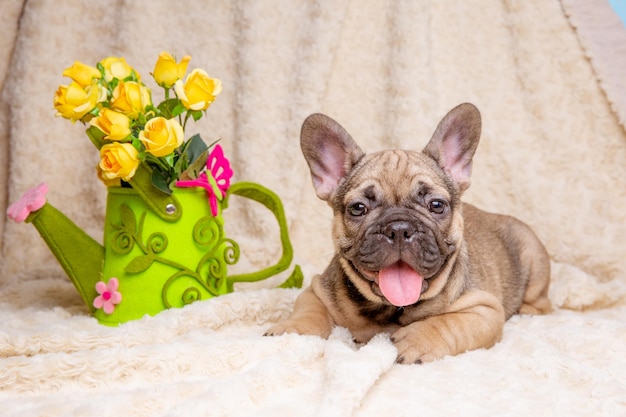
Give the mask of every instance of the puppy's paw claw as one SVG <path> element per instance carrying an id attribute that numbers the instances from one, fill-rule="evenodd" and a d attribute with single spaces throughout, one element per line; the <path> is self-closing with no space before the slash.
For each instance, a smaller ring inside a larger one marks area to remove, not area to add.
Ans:
<path id="1" fill-rule="evenodd" d="M 275 336 L 279 336 L 288 333 L 297 333 L 296 331 L 292 331 L 287 327 L 281 324 L 280 324 L 273 326 L 266 331 L 263 336 L 268 337 Z"/>

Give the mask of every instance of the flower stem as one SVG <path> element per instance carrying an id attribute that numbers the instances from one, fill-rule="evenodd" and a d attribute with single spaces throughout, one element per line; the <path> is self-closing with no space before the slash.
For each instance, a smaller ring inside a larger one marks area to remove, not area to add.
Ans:
<path id="1" fill-rule="evenodd" d="M 169 172 L 171 167 L 168 163 L 164 158 L 156 157 L 150 154 L 146 154 L 146 160 L 147 160 L 154 163 L 167 172 Z"/>
<path id="2" fill-rule="evenodd" d="M 191 115 L 189 111 L 189 109 L 185 114 L 185 118 L 183 124 L 182 123 L 183 130 L 186 128 L 186 124 L 189 119 Z"/>

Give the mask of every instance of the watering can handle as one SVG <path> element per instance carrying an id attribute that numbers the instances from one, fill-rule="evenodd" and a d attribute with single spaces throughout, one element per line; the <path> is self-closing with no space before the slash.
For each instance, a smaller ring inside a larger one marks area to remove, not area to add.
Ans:
<path id="1" fill-rule="evenodd" d="M 287 269 L 291 263 L 293 256 L 293 249 L 289 238 L 287 224 L 282 204 L 278 196 L 270 190 L 258 184 L 250 182 L 238 182 L 231 185 L 223 202 L 226 209 L 230 195 L 236 195 L 254 200 L 262 204 L 274 214 L 278 222 L 280 230 L 280 238 L 283 250 L 282 255 L 278 262 L 274 265 L 256 272 L 229 276 L 228 281 L 229 290 L 232 291 L 232 287 L 235 282 L 252 282 L 262 280 L 277 274 Z"/>

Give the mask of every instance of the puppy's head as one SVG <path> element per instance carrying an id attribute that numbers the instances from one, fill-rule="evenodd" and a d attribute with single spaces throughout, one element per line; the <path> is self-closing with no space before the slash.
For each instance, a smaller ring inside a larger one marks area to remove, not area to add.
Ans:
<path id="1" fill-rule="evenodd" d="M 430 141 L 422 152 L 395 150 L 366 154 L 361 150 L 344 128 L 327 116 L 320 114 L 311 115 L 304 122 L 301 134 L 301 146 L 311 172 L 314 187 L 318 196 L 329 203 L 334 210 L 333 236 L 344 270 L 358 289 L 371 301 L 400 306 L 414 305 L 430 286 L 432 294 L 441 290 L 449 274 L 447 261 L 455 252 L 462 237 L 463 223 L 460 207 L 460 196 L 470 183 L 472 159 L 480 137 L 480 114 L 472 104 L 462 104 L 449 112 L 438 125 Z"/>

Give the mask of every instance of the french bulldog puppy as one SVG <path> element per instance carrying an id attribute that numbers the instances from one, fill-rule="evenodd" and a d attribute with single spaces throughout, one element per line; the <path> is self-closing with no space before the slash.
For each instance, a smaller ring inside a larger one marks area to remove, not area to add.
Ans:
<path id="1" fill-rule="evenodd" d="M 319 198 L 328 202 L 334 212 L 332 234 L 336 253 L 326 270 L 313 278 L 310 286 L 300 294 L 290 317 L 268 330 L 267 335 L 278 335 L 291 332 L 328 337 L 334 325 L 350 329 L 356 341 L 364 343 L 378 333 L 387 332 L 398 349 L 398 363 L 423 363 L 475 349 L 491 347 L 501 339 L 505 321 L 514 314 L 545 314 L 552 309 L 547 295 L 550 273 L 549 258 L 545 248 L 530 228 L 513 217 L 489 213 L 461 201 L 461 195 L 469 187 L 473 156 L 479 142 L 481 127 L 480 113 L 474 105 L 465 103 L 453 108 L 441 121 L 423 152 L 392 150 L 365 154 L 341 125 L 325 115 L 313 114 L 304 121 L 301 133 L 301 147 L 310 169 L 315 190 Z"/>

